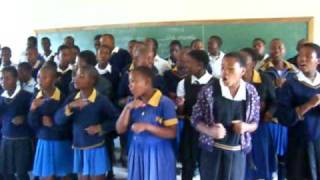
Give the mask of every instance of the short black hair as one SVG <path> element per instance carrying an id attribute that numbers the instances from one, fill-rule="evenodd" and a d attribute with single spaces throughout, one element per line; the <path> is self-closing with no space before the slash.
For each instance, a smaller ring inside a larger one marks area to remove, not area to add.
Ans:
<path id="1" fill-rule="evenodd" d="M 79 58 L 83 58 L 85 60 L 86 64 L 93 66 L 95 66 L 97 63 L 96 57 L 94 53 L 92 51 L 88 50 L 83 50 L 85 51 L 81 51 L 79 55 Z"/>
<path id="2" fill-rule="evenodd" d="M 2 51 L 6 50 L 10 52 L 11 55 L 11 48 L 7 46 L 5 46 L 1 48 Z"/>
<path id="3" fill-rule="evenodd" d="M 310 48 L 314 51 L 315 51 L 316 54 L 318 59 L 320 59 L 320 46 L 314 43 L 305 43 L 300 47 L 303 48 Z"/>
<path id="4" fill-rule="evenodd" d="M 6 66 L 8 67 L 4 67 L 2 70 L 3 75 L 5 72 L 6 72 L 11 74 L 14 78 L 18 78 L 18 74 L 17 69 L 13 66 Z"/>
<path id="5" fill-rule="evenodd" d="M 204 67 L 207 67 L 209 62 L 209 57 L 207 53 L 208 52 L 206 52 L 203 50 L 190 50 L 192 51 L 188 52 L 188 54 L 190 57 L 198 62 L 202 63 Z"/>
<path id="6" fill-rule="evenodd" d="M 29 36 L 27 40 L 28 42 L 32 42 L 35 46 L 36 48 L 37 44 L 37 37 L 33 36 Z"/>
<path id="7" fill-rule="evenodd" d="M 246 62 L 244 57 L 238 52 L 232 52 L 225 54 L 224 58 L 234 58 L 240 65 L 240 67 L 246 67 Z"/>
<path id="8" fill-rule="evenodd" d="M 138 41 L 134 39 L 131 40 L 127 43 L 136 43 Z"/>
<path id="9" fill-rule="evenodd" d="M 31 64 L 27 62 L 22 62 L 18 64 L 18 69 L 20 69 L 28 72 L 32 72 L 33 69 Z"/>
<path id="10" fill-rule="evenodd" d="M 79 71 L 85 74 L 87 74 L 91 77 L 89 78 L 92 78 L 94 82 L 94 86 L 96 85 L 99 77 L 99 73 L 98 72 L 94 66 L 87 65 L 87 66 L 80 67 Z"/>
<path id="11" fill-rule="evenodd" d="M 221 47 L 223 45 L 223 41 L 221 37 L 217 35 L 213 35 L 211 36 L 210 36 L 209 40 L 213 40 L 217 41 L 218 46 Z"/>
<path id="12" fill-rule="evenodd" d="M 55 62 L 51 61 L 48 61 L 41 67 L 40 71 L 43 70 L 48 71 L 52 73 L 54 77 L 57 77 L 58 72 L 57 71 L 57 66 Z"/>
<path id="13" fill-rule="evenodd" d="M 260 59 L 260 57 L 258 53 L 255 49 L 247 47 L 248 48 L 244 48 L 239 51 L 241 51 L 245 52 L 250 55 L 252 59 L 255 63 L 256 62 Z"/>
<path id="14" fill-rule="evenodd" d="M 72 39 L 74 42 L 74 37 L 70 35 L 67 36 L 63 39 Z"/>
<path id="15" fill-rule="evenodd" d="M 192 47 L 195 43 L 200 42 L 202 43 L 202 40 L 198 38 L 193 40 L 192 41 L 190 45 Z"/>
<path id="16" fill-rule="evenodd" d="M 149 37 L 144 40 L 148 41 L 152 41 L 154 45 L 153 47 L 155 48 L 153 50 L 155 53 L 156 54 L 158 50 L 158 41 L 154 38 Z"/>
<path id="17" fill-rule="evenodd" d="M 112 39 L 113 42 L 114 40 L 114 36 L 112 34 L 106 33 L 107 34 L 102 34 L 101 37 L 105 37 L 104 36 L 108 37 Z"/>
<path id="18" fill-rule="evenodd" d="M 58 55 L 60 52 L 61 51 L 65 49 L 72 49 L 68 46 L 63 44 L 64 45 L 60 45 L 58 49 Z"/>
<path id="19" fill-rule="evenodd" d="M 259 37 L 255 38 L 254 37 L 253 43 L 257 42 L 258 41 L 262 42 L 265 46 L 266 43 L 265 40 Z"/>
<path id="20" fill-rule="evenodd" d="M 51 46 L 51 42 L 49 38 L 48 37 L 44 37 L 40 40 L 43 41 L 48 41 Z"/>
<path id="21" fill-rule="evenodd" d="M 101 38 L 101 34 L 97 34 L 96 36 L 95 34 L 94 40 L 99 40 Z"/>
<path id="22" fill-rule="evenodd" d="M 135 72 L 139 73 L 145 77 L 145 78 L 150 79 L 152 83 L 152 87 L 154 87 L 155 78 L 156 76 L 153 70 L 151 69 L 153 68 L 149 68 L 144 66 L 139 66 L 141 67 L 137 67 L 132 70 L 131 73 Z"/>
<path id="23" fill-rule="evenodd" d="M 174 45 L 176 45 L 180 47 L 181 49 L 182 47 L 182 45 L 180 41 L 178 40 L 172 40 L 170 43 L 170 47 Z"/>

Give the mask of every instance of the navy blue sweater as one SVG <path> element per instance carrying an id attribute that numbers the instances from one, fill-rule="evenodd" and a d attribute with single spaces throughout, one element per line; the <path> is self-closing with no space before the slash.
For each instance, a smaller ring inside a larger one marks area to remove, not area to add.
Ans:
<path id="1" fill-rule="evenodd" d="M 131 57 L 129 53 L 125 50 L 120 48 L 118 51 L 118 52 L 112 54 L 112 56 L 110 58 L 110 64 L 120 70 L 121 70 L 131 63 Z"/>

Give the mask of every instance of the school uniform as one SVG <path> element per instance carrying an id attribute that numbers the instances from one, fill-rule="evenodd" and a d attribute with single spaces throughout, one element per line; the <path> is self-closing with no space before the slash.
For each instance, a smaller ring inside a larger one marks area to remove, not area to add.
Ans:
<path id="1" fill-rule="evenodd" d="M 2 138 L 0 152 L 0 172 L 4 174 L 12 174 L 16 173 L 22 176 L 19 178 L 25 178 L 27 172 L 31 170 L 32 168 L 33 153 L 32 152 L 32 143 L 31 138 L 33 133 L 31 129 L 27 123 L 27 116 L 33 95 L 23 90 L 18 86 L 17 86 L 14 92 L 11 96 L 5 91 L 1 94 L 0 101 L 0 118 L 2 122 L 2 129 L 1 127 Z M 13 124 L 18 121 L 22 124 Z"/>
<path id="2" fill-rule="evenodd" d="M 110 64 L 108 62 L 108 65 L 103 69 L 100 68 L 98 64 L 95 67 L 99 74 L 101 76 L 107 80 L 111 82 L 113 89 L 114 92 L 118 91 L 117 90 L 120 78 L 119 76 L 120 74 L 119 70 L 114 67 Z"/>
<path id="3" fill-rule="evenodd" d="M 289 127 L 289 136 L 286 162 L 287 172 L 287 177 L 289 180 L 294 179 L 320 179 L 320 160 L 319 156 L 320 152 L 320 110 L 319 106 L 311 109 L 302 117 L 297 114 L 296 108 L 306 103 L 314 96 L 320 93 L 320 74 L 317 72 L 316 78 L 312 81 L 301 72 L 296 75 L 296 77 L 286 82 L 279 92 L 277 116 L 279 116 L 279 121 Z"/>
<path id="4" fill-rule="evenodd" d="M 216 78 L 220 78 L 221 76 L 221 71 L 222 61 L 225 54 L 224 52 L 220 51 L 218 55 L 215 56 L 210 54 L 211 53 L 208 53 L 209 59 L 209 65 L 212 72 L 210 73 Z"/>
<path id="5" fill-rule="evenodd" d="M 268 127 L 269 123 L 264 121 L 271 121 L 268 119 L 263 119 L 266 112 L 274 114 L 276 110 L 276 98 L 275 89 L 269 76 L 255 70 L 253 72 L 252 80 L 249 82 L 254 85 L 260 97 L 260 101 L 262 106 L 260 110 L 260 114 L 261 120 L 256 131 L 252 133 L 252 149 L 251 153 L 247 155 L 246 176 L 246 180 L 254 180 L 258 179 L 273 180 L 273 173 L 276 172 L 276 159 L 272 141 L 271 137 L 271 133 Z"/>
<path id="6" fill-rule="evenodd" d="M 171 69 L 171 67 L 168 61 L 167 61 L 163 59 L 158 55 L 157 54 L 154 58 L 154 65 L 158 71 L 159 74 L 162 75 L 164 74 L 164 72 Z"/>
<path id="7" fill-rule="evenodd" d="M 125 50 L 118 47 L 115 47 L 112 51 L 110 59 L 110 64 L 116 68 L 120 70 L 121 70 L 131 63 L 131 57 L 128 51 Z"/>
<path id="8" fill-rule="evenodd" d="M 39 60 L 39 58 L 35 64 L 34 66 L 33 64 L 32 71 L 32 77 L 35 79 L 37 79 L 38 73 L 41 68 L 43 64 L 43 60 Z"/>
<path id="9" fill-rule="evenodd" d="M 21 87 L 23 90 L 28 92 L 32 94 L 36 91 L 35 90 L 37 83 L 34 79 L 33 77 L 27 82 L 20 82 Z"/>
<path id="10" fill-rule="evenodd" d="M 184 117 L 184 126 L 182 132 L 180 151 L 182 166 L 182 179 L 185 180 L 189 179 L 192 180 L 196 168 L 199 164 L 199 155 L 200 151 L 198 147 L 198 138 L 199 134 L 191 125 L 190 118 L 192 114 L 192 110 L 193 106 L 196 102 L 197 98 L 197 95 L 201 88 L 205 85 L 211 80 L 212 76 L 207 71 L 202 77 L 198 78 L 194 76 L 188 76 L 179 82 L 177 88 L 177 96 L 185 99 L 184 108 L 183 107 Z"/>
<path id="11" fill-rule="evenodd" d="M 266 61 L 270 60 L 269 55 L 270 54 L 265 54 L 261 56 L 260 56 L 259 60 L 260 59 L 256 64 L 255 69 L 258 70 L 262 67 L 261 66 L 265 64 L 266 62 Z"/>
<path id="12" fill-rule="evenodd" d="M 52 60 L 53 62 L 55 55 L 55 54 L 51 49 L 51 53 L 50 51 L 49 55 L 46 55 L 44 51 L 41 55 L 46 63 L 47 61 Z"/>
<path id="13" fill-rule="evenodd" d="M 50 97 L 44 97 L 41 91 L 39 91 L 34 99 L 45 98 L 44 103 L 34 111 L 30 111 L 28 117 L 28 121 L 29 125 L 33 128 L 36 133 L 36 136 L 38 140 L 36 150 L 34 162 L 33 167 L 33 175 L 40 177 L 46 177 L 51 176 L 62 177 L 72 173 L 72 153 L 71 142 L 71 134 L 69 134 L 71 127 L 67 125 L 59 126 L 53 123 L 53 127 L 47 127 L 42 124 L 42 118 L 45 116 L 51 117 L 54 122 L 54 116 L 56 111 L 61 107 L 63 100 L 63 96 L 58 88 L 56 88 L 53 95 Z"/>
<path id="14" fill-rule="evenodd" d="M 260 104 L 260 100 L 255 88 L 252 85 L 241 80 L 237 94 L 233 98 L 227 86 L 226 87 L 221 79 L 213 79 L 199 92 L 197 102 L 193 108 L 191 120 L 193 126 L 196 127 L 201 122 L 208 126 L 211 126 L 216 123 L 221 123 L 226 129 L 226 136 L 222 139 L 217 140 L 212 138 L 212 137 L 200 132 L 199 143 L 201 148 L 200 169 L 200 175 L 202 180 L 244 180 L 245 178 L 246 153 L 250 152 L 251 148 L 251 134 L 247 132 L 242 135 L 236 134 L 232 129 L 232 120 L 240 120 L 250 124 L 259 122 Z"/>
<path id="15" fill-rule="evenodd" d="M 58 75 L 58 79 L 56 85 L 60 90 L 61 90 L 62 94 L 67 95 L 69 94 L 69 84 L 71 83 L 72 79 L 73 68 L 70 64 L 65 70 L 62 70 L 58 65 L 57 69 Z"/>
<path id="16" fill-rule="evenodd" d="M 170 139 L 162 138 L 155 135 L 147 131 L 139 133 L 135 133 L 131 131 L 132 135 L 132 141 L 129 149 L 128 162 L 128 180 L 165 180 L 176 180 L 176 170 L 175 166 L 176 164 L 174 152 L 171 141 Z M 175 105 L 168 97 L 164 96 L 158 89 L 153 95 L 145 107 L 143 107 L 131 110 L 130 115 L 130 128 L 135 123 L 148 123 L 160 127 L 170 127 L 175 126 L 178 122 L 176 118 Z"/>
<path id="17" fill-rule="evenodd" d="M 88 101 L 89 104 L 80 110 L 76 108 L 74 109 L 69 109 L 67 104 L 75 100 L 82 98 L 80 92 L 69 96 L 65 102 L 66 105 L 57 112 L 55 116 L 55 123 L 59 125 L 64 124 L 68 122 L 72 122 L 73 146 L 74 149 L 73 172 L 79 174 L 86 176 L 96 176 L 103 175 L 110 170 L 110 163 L 108 163 L 109 159 L 107 151 L 105 147 L 105 137 L 106 133 L 113 131 L 115 126 L 115 122 L 119 114 L 118 112 L 108 98 L 98 93 L 96 89 L 94 89 L 90 96 L 86 99 L 83 99 L 84 101 Z M 102 132 L 98 134 L 94 135 L 89 135 L 85 129 L 92 125 L 96 125 L 99 124 L 102 126 Z"/>

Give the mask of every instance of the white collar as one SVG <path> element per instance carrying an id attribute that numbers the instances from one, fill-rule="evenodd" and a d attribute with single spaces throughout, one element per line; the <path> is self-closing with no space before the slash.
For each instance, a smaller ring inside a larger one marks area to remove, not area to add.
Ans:
<path id="1" fill-rule="evenodd" d="M 33 69 L 35 69 L 39 68 L 40 64 L 41 66 L 41 61 L 39 60 L 38 59 L 36 63 L 33 67 Z"/>
<path id="2" fill-rule="evenodd" d="M 191 84 L 195 84 L 197 82 L 200 84 L 207 84 L 210 80 L 212 77 L 212 75 L 206 71 L 204 75 L 199 78 L 195 77 L 193 74 L 191 77 Z"/>
<path id="3" fill-rule="evenodd" d="M 5 98 L 12 99 L 19 93 L 21 89 L 20 86 L 16 86 L 16 88 L 13 94 L 10 96 L 7 91 L 5 91 L 0 95 Z"/>
<path id="4" fill-rule="evenodd" d="M 36 82 L 32 77 L 28 82 L 24 83 L 22 83 L 24 87 L 25 86 L 33 86 L 37 83 Z"/>
<path id="5" fill-rule="evenodd" d="M 115 47 L 112 51 L 111 54 L 118 53 L 118 52 L 120 48 L 119 47 Z"/>
<path id="6" fill-rule="evenodd" d="M 225 53 L 221 51 L 219 51 L 219 54 L 215 56 L 210 54 L 211 53 L 208 53 L 209 57 L 216 59 L 214 60 L 222 59 L 224 57 Z"/>
<path id="7" fill-rule="evenodd" d="M 222 79 L 220 77 L 219 81 L 221 89 L 222 96 L 227 99 L 235 101 L 241 101 L 246 100 L 246 85 L 245 80 L 244 82 L 241 78 L 240 82 L 240 85 L 238 90 L 235 96 L 233 98 L 232 96 L 229 88 L 226 86 L 225 85 Z"/>
<path id="8" fill-rule="evenodd" d="M 99 64 L 98 63 L 95 67 L 99 74 L 102 75 L 107 73 L 111 73 L 112 71 L 112 67 L 109 62 L 106 67 L 103 69 L 99 68 Z"/>
<path id="9" fill-rule="evenodd" d="M 320 85 L 320 73 L 318 72 L 317 71 L 316 76 L 314 80 L 313 81 L 309 78 L 305 76 L 302 72 L 299 72 L 297 75 L 298 81 L 303 82 L 311 86 L 316 86 Z"/>
<path id="10" fill-rule="evenodd" d="M 47 57 L 44 51 L 42 55 L 47 58 L 53 56 L 54 54 L 54 53 L 51 49 L 51 52 Z"/>
<path id="11" fill-rule="evenodd" d="M 155 63 L 157 61 L 166 61 L 157 54 L 154 58 Z"/>
<path id="12" fill-rule="evenodd" d="M 70 70 L 73 70 L 73 67 L 70 63 L 67 68 L 64 70 L 62 70 L 58 65 L 57 70 L 58 72 L 64 74 Z"/>

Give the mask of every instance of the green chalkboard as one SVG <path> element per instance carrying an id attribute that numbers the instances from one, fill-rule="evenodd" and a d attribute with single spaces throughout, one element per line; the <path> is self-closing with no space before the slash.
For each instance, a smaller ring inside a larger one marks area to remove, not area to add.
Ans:
<path id="1" fill-rule="evenodd" d="M 212 35 L 220 35 L 224 40 L 222 50 L 226 52 L 239 50 L 240 48 L 252 46 L 251 45 L 252 40 L 256 37 L 260 37 L 264 39 L 268 42 L 274 38 L 280 38 L 285 42 L 287 49 L 287 57 L 293 56 L 296 53 L 295 48 L 297 41 L 303 38 L 310 39 L 312 36 L 311 27 L 312 18 L 276 18 L 274 19 L 259 19 L 216 21 L 193 21 L 162 23 L 150 23 L 138 24 L 86 27 L 40 30 L 36 30 L 38 37 L 41 38 L 46 36 L 51 39 L 52 47 L 55 51 L 58 46 L 62 44 L 64 37 L 70 35 L 75 38 L 75 43 L 83 50 L 87 49 L 94 50 L 93 40 L 95 35 L 99 34 L 110 33 L 115 36 L 117 46 L 127 49 L 127 45 L 128 41 L 133 39 L 142 40 L 146 37 L 152 37 L 157 39 L 159 43 L 159 54 L 163 57 L 167 57 L 169 53 L 168 44 L 169 46 L 170 41 L 176 39 L 181 41 L 183 45 L 188 46 L 193 39 L 199 38 L 203 40 L 206 46 L 208 37 Z"/>

